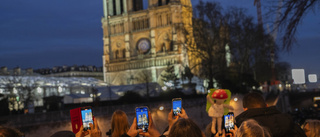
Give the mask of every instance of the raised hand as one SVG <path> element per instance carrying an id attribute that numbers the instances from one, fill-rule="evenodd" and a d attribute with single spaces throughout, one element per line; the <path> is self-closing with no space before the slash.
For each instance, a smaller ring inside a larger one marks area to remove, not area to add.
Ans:
<path id="1" fill-rule="evenodd" d="M 83 137 L 89 134 L 89 132 L 87 131 L 83 131 L 83 125 L 81 125 L 80 129 L 75 135 L 75 137 Z"/>
<path id="2" fill-rule="evenodd" d="M 188 116 L 185 110 L 182 108 L 181 113 L 182 114 L 178 113 L 178 116 L 185 119 L 189 118 L 188 117 Z"/>
<path id="3" fill-rule="evenodd" d="M 127 135 L 131 136 L 129 137 L 134 137 L 138 135 L 138 134 L 144 130 L 140 129 L 137 129 L 137 122 L 135 117 L 133 121 L 133 122 L 127 133 Z"/>
<path id="4" fill-rule="evenodd" d="M 90 124 L 89 122 L 90 130 L 88 130 L 90 135 L 90 137 L 101 137 L 101 132 L 99 128 L 98 123 L 95 117 L 94 122 L 94 126 L 91 122 Z"/>
<path id="5" fill-rule="evenodd" d="M 154 125 L 153 122 L 152 115 L 151 117 L 151 113 L 150 111 L 148 112 L 149 118 L 149 123 L 148 132 L 140 132 L 139 134 L 143 136 L 157 137 L 161 136 L 161 135 Z"/>

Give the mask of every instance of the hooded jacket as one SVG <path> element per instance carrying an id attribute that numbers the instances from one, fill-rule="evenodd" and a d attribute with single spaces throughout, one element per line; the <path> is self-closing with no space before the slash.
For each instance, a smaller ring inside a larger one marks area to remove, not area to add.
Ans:
<path id="1" fill-rule="evenodd" d="M 279 110 L 277 110 L 275 106 L 270 107 L 262 108 L 257 108 L 249 109 L 240 114 L 235 118 L 237 127 L 240 127 L 241 123 L 246 120 L 248 119 L 252 119 L 256 120 L 259 124 L 265 127 L 269 130 L 273 137 L 306 137 L 305 133 L 304 132 L 298 125 L 294 123 L 290 115 L 281 113 Z"/>

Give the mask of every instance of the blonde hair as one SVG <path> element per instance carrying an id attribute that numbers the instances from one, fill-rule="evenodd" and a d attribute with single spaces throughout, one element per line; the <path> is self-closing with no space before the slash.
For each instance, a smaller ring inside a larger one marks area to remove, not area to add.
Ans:
<path id="1" fill-rule="evenodd" d="M 320 135 L 320 120 L 308 119 L 308 121 L 307 119 L 303 125 L 303 129 L 305 125 L 308 124 L 309 124 L 310 136 L 307 137 L 319 137 Z"/>
<path id="2" fill-rule="evenodd" d="M 113 114 L 112 116 L 111 123 L 111 129 L 112 137 L 120 137 L 122 134 L 127 133 L 128 129 L 129 131 L 129 126 L 128 119 L 126 113 L 120 110 L 116 110 Z"/>
<path id="3" fill-rule="evenodd" d="M 15 128 L 0 126 L 0 137 L 20 137 L 25 135 L 17 129 Z"/>
<path id="4" fill-rule="evenodd" d="M 240 126 L 235 135 L 235 137 L 271 137 L 271 136 L 268 130 L 262 126 L 256 121 L 252 119 L 250 119 L 245 121 L 240 125 Z"/>

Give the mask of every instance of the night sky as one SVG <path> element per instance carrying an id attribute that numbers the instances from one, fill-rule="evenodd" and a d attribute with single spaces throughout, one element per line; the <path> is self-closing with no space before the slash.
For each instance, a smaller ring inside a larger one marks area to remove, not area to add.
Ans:
<path id="1" fill-rule="evenodd" d="M 65 65 L 69 66 L 74 65 L 89 65 L 102 66 L 103 44 L 102 35 L 101 20 L 103 13 L 102 0 L 2 0 L 0 6 L 0 66 L 6 66 L 10 69 L 17 67 L 24 69 L 29 68 L 48 68 Z M 318 44 L 320 39 L 320 17 L 315 15 L 320 13 L 320 9 L 316 9 L 314 12 L 310 12 L 299 26 L 297 37 L 299 45 L 295 45 L 290 53 L 282 52 L 279 61 L 285 61 L 290 63 L 293 68 L 305 68 L 307 74 L 315 74 L 320 75 L 320 45 Z M 234 6 L 247 8 L 250 15 L 256 17 L 256 9 L 253 4 L 253 0 L 215 0 L 221 3 L 223 7 Z M 265 7 L 266 3 L 262 3 L 263 9 L 263 14 L 266 12 Z M 191 0 L 194 6 L 199 0 Z M 268 23 L 265 19 L 263 23 Z"/>

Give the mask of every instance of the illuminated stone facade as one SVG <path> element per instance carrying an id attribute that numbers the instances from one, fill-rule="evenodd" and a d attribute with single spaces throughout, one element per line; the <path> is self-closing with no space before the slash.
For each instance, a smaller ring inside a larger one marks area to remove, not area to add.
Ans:
<path id="1" fill-rule="evenodd" d="M 193 38 L 192 35 L 188 36 L 185 36 L 181 28 L 182 28 L 192 34 L 192 6 L 190 0 L 103 0 L 104 16 L 102 19 L 103 37 L 104 44 L 103 47 L 103 51 L 104 81 L 112 85 L 125 85 L 130 84 L 145 83 L 145 81 L 138 78 L 146 76 L 150 78 L 149 82 L 159 82 L 161 73 L 164 71 L 168 63 L 174 64 L 175 68 L 175 73 L 180 75 L 185 66 L 189 64 L 191 58 L 186 49 L 185 38 Z"/>

